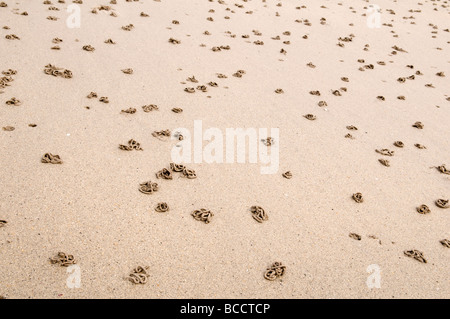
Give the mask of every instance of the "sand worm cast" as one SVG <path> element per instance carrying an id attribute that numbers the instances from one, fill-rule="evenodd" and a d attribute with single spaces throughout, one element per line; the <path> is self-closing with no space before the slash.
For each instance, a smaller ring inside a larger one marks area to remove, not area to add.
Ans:
<path id="1" fill-rule="evenodd" d="M 436 206 L 441 207 L 439 208 L 443 208 L 445 209 L 450 207 L 449 202 L 449 200 L 441 199 L 437 199 L 435 202 Z"/>
<path id="2" fill-rule="evenodd" d="M 176 44 L 180 44 L 181 42 L 182 41 L 172 38 L 171 37 L 168 41 L 169 43 Z"/>
<path id="3" fill-rule="evenodd" d="M 422 205 L 416 208 L 416 209 L 418 213 L 423 214 L 427 214 L 431 212 L 431 211 L 427 205 Z"/>
<path id="4" fill-rule="evenodd" d="M 41 162 L 44 163 L 58 164 L 62 164 L 62 161 L 59 155 L 54 155 L 50 153 L 45 153 L 41 159 Z"/>
<path id="5" fill-rule="evenodd" d="M 132 24 L 128 24 L 130 25 L 122 26 L 123 31 L 124 30 L 127 31 L 131 31 L 134 27 L 134 25 Z"/>
<path id="6" fill-rule="evenodd" d="M 423 129 L 424 127 L 423 123 L 422 123 L 419 121 L 415 122 L 412 126 L 417 128 L 419 129 Z"/>
<path id="7" fill-rule="evenodd" d="M 199 209 L 201 210 L 196 210 L 190 214 L 194 217 L 194 219 L 198 221 L 202 221 L 206 224 L 210 223 L 212 218 L 214 215 L 211 211 L 203 208 Z"/>
<path id="8" fill-rule="evenodd" d="M 445 247 L 450 248 L 450 240 L 446 239 L 444 239 L 439 242 Z"/>
<path id="9" fill-rule="evenodd" d="M 266 139 L 262 139 L 261 142 L 266 146 L 270 146 L 274 144 L 274 139 L 271 137 L 267 137 Z"/>
<path id="10" fill-rule="evenodd" d="M 185 168 L 185 166 L 181 164 L 171 163 L 170 164 L 170 169 L 175 172 L 182 172 Z"/>
<path id="11" fill-rule="evenodd" d="M 397 147 L 402 148 L 404 147 L 404 143 L 400 141 L 396 141 L 392 144 Z"/>
<path id="12" fill-rule="evenodd" d="M 150 105 L 146 105 L 142 106 L 143 111 L 147 113 L 152 111 L 155 110 L 159 110 L 159 107 L 157 105 L 151 104 Z"/>
<path id="13" fill-rule="evenodd" d="M 207 87 L 204 85 L 199 85 L 198 87 L 197 85 L 197 90 L 204 92 L 207 92 Z"/>
<path id="14" fill-rule="evenodd" d="M 128 145 L 124 145 L 120 144 L 119 147 L 119 149 L 128 151 L 137 150 L 143 150 L 138 142 L 133 139 L 131 139 L 128 141 Z"/>
<path id="15" fill-rule="evenodd" d="M 108 97 L 100 97 L 99 101 L 106 104 L 110 102 L 109 101 Z"/>
<path id="16" fill-rule="evenodd" d="M 169 208 L 167 203 L 163 202 L 159 203 L 158 203 L 155 209 L 156 212 L 165 212 L 169 211 Z"/>
<path id="17" fill-rule="evenodd" d="M 84 47 L 83 45 L 83 50 L 91 52 L 95 51 L 95 48 L 90 45 L 85 45 Z"/>
<path id="18" fill-rule="evenodd" d="M 332 90 L 332 94 L 336 96 L 341 96 L 341 94 L 339 90 Z"/>
<path id="19" fill-rule="evenodd" d="M 16 75 L 17 74 L 17 70 L 9 69 L 5 71 L 2 71 L 2 74 L 6 76 Z"/>
<path id="20" fill-rule="evenodd" d="M 172 108 L 172 112 L 176 113 L 180 113 L 183 112 L 183 109 L 179 108 Z"/>
<path id="21" fill-rule="evenodd" d="M 375 151 L 380 154 L 387 156 L 392 156 L 394 155 L 394 151 L 390 151 L 389 149 L 379 149 L 381 150 L 376 149 Z"/>
<path id="22" fill-rule="evenodd" d="M 197 176 L 195 171 L 191 169 L 189 169 L 185 167 L 182 172 L 183 176 L 189 179 L 195 179 Z"/>
<path id="23" fill-rule="evenodd" d="M 252 206 L 250 209 L 253 218 L 260 223 L 261 223 L 268 220 L 268 216 L 264 209 L 262 207 L 258 206 Z"/>
<path id="24" fill-rule="evenodd" d="M 172 180 L 173 179 L 173 175 L 172 174 L 168 169 L 164 168 L 163 169 L 159 171 L 156 173 L 156 177 L 159 179 L 168 179 Z"/>
<path id="25" fill-rule="evenodd" d="M 427 263 L 427 261 L 424 257 L 423 252 L 416 250 L 412 250 L 408 251 L 404 251 L 404 255 L 412 258 L 422 263 Z"/>
<path id="26" fill-rule="evenodd" d="M 292 171 L 288 171 L 284 173 L 283 172 L 282 176 L 287 179 L 291 179 L 293 176 L 291 172 Z"/>
<path id="27" fill-rule="evenodd" d="M 445 164 L 442 165 L 437 167 L 436 167 L 441 173 L 450 175 L 450 170 L 448 170 L 445 166 Z"/>
<path id="28" fill-rule="evenodd" d="M 8 105 L 20 106 L 22 103 L 22 102 L 14 97 L 11 98 L 11 99 L 5 102 Z"/>
<path id="29" fill-rule="evenodd" d="M 76 264 L 76 261 L 73 255 L 68 255 L 63 252 L 59 252 L 55 257 L 51 258 L 50 259 L 51 264 L 58 264 L 63 267 L 67 267 L 71 265 Z"/>
<path id="30" fill-rule="evenodd" d="M 280 262 L 275 262 L 265 271 L 264 276 L 264 278 L 270 281 L 273 281 L 277 279 L 277 278 L 281 278 L 285 274 L 286 270 L 286 266 L 282 265 L 282 263 Z"/>
<path id="31" fill-rule="evenodd" d="M 153 183 L 150 181 L 142 183 L 141 183 L 139 187 L 139 191 L 145 194 L 151 194 L 159 190 L 159 186 L 157 183 Z"/>
<path id="32" fill-rule="evenodd" d="M 151 135 L 161 140 L 169 138 L 171 135 L 171 131 L 169 129 L 165 129 L 167 130 L 155 131 Z"/>
<path id="33" fill-rule="evenodd" d="M 74 77 L 73 76 L 72 72 L 69 70 L 61 68 L 59 68 L 51 64 L 49 64 L 45 66 L 44 73 L 57 77 L 70 78 Z"/>
<path id="34" fill-rule="evenodd" d="M 90 92 L 88 96 L 87 94 L 87 98 L 92 99 L 93 98 L 97 98 L 98 96 L 96 92 Z"/>
<path id="35" fill-rule="evenodd" d="M 361 241 L 361 236 L 355 233 L 350 233 L 349 236 L 351 238 L 359 241 L 360 239 Z"/>
<path id="36" fill-rule="evenodd" d="M 233 76 L 239 78 L 241 78 L 245 73 L 246 75 L 246 71 L 244 70 L 237 70 L 234 74 L 233 72 Z"/>
<path id="37" fill-rule="evenodd" d="M 126 69 L 122 69 L 121 71 L 126 74 L 133 74 L 134 72 L 132 68 L 128 68 Z"/>
<path id="38" fill-rule="evenodd" d="M 379 162 L 383 165 L 387 167 L 391 166 L 390 165 L 390 162 L 388 160 L 384 159 L 378 159 Z"/>
<path id="39" fill-rule="evenodd" d="M 136 111 L 136 108 L 131 108 L 130 106 L 130 108 L 122 110 L 121 109 L 121 113 L 133 114 L 136 113 L 137 109 Z"/>
<path id="40" fill-rule="evenodd" d="M 14 34 L 9 34 L 11 35 L 6 35 L 5 38 L 9 40 L 20 40 L 20 36 L 19 38 L 18 36 Z"/>
<path id="41" fill-rule="evenodd" d="M 364 201 L 361 193 L 358 192 L 358 193 L 353 194 L 352 197 L 355 201 L 355 202 L 360 203 L 362 203 Z"/>
<path id="42" fill-rule="evenodd" d="M 146 284 L 148 281 L 149 273 L 148 275 L 147 271 L 149 267 L 148 266 L 142 267 L 143 266 L 138 266 L 129 274 L 128 279 L 129 280 L 133 283 L 136 284 Z"/>
<path id="43" fill-rule="evenodd" d="M 316 116 L 312 114 L 307 114 L 302 116 L 309 120 L 316 120 Z"/>
<path id="44" fill-rule="evenodd" d="M 345 138 L 354 139 L 354 137 L 350 134 L 349 133 L 344 136 Z"/>

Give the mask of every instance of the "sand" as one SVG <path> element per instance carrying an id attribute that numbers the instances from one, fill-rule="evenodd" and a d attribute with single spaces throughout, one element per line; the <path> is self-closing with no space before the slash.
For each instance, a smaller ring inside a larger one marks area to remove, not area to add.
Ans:
<path id="1" fill-rule="evenodd" d="M 450 170 L 450 32 L 450 5 L 448 1 L 281 1 L 117 0 L 117 4 L 94 0 L 81 3 L 81 28 L 68 28 L 66 8 L 73 2 L 45 4 L 41 1 L 6 0 L 7 7 L 0 7 L 0 32 L 0 71 L 17 70 L 10 85 L 0 89 L 0 138 L 0 220 L 8 221 L 0 230 L 0 295 L 9 298 L 448 298 L 450 294 L 450 250 L 439 242 L 450 237 L 450 210 L 435 206 L 436 199 L 450 199 L 450 176 L 434 168 L 445 163 Z M 175 172 L 172 180 L 156 179 L 155 173 L 168 167 L 176 140 L 163 141 L 152 136 L 152 132 L 183 127 L 193 131 L 195 120 L 201 120 L 204 128 L 278 128 L 279 168 L 275 174 L 261 174 L 259 163 L 188 163 L 198 177 L 190 180 Z M 49 262 L 59 252 L 74 255 L 81 274 L 80 288 L 67 287 L 68 269 Z M 133 284 L 127 277 L 136 266 L 148 266 L 147 284 Z M 380 6 L 381 28 L 370 28 L 367 24 L 369 3 Z M 269 282 L 263 273 L 276 261 L 287 267 L 284 276 Z M 43 73 L 48 64 L 71 71 L 72 78 L 56 77 Z M 195 220 L 190 213 L 201 208 L 209 209 L 214 215 L 208 224 Z M 150 195 L 139 192 L 139 184 L 147 181 L 157 182 L 160 190 Z M 269 219 L 258 224 L 249 210 L 253 206 L 262 206 Z M 123 151 L 118 146 L 134 138 L 144 150 Z M 45 152 L 61 156 L 62 165 L 40 162 Z M 413 249 L 422 252 L 427 262 L 422 263 L 403 254 Z M 154 212 L 157 204 L 165 201 L 171 209 L 164 213 Z M 373 270 L 379 271 L 378 284 L 368 286 Z M 415 208 L 425 204 L 432 212 L 420 215 Z M 141 105 L 157 105 L 159 109 L 144 113 Z M 356 204 L 351 195 L 360 192 L 365 201 Z M 375 149 L 395 151 L 392 157 L 376 153 Z M 13 97 L 21 101 L 21 105 L 5 104 Z M 378 160 L 388 159 L 390 167 L 383 166 Z M 396 141 L 404 142 L 403 149 L 392 145 Z M 281 176 L 286 171 L 293 173 L 289 180 Z M 135 107 L 134 115 L 120 112 Z M 244 70 L 242 77 L 232 76 L 237 70 Z M 424 129 L 411 126 L 420 120 Z M 99 10 L 101 5 L 109 5 L 111 10 Z M 181 108 L 184 112 L 174 113 L 171 108 Z M 6 39 L 6 35 L 16 35 L 19 39 Z M 418 143 L 427 147 L 421 150 L 413 145 Z M 207 93 L 196 89 L 205 84 Z M 98 98 L 86 98 L 93 91 Z M 195 94 L 184 92 L 192 86 Z M 109 104 L 98 101 L 107 96 Z M 194 75 L 198 83 L 187 81 Z M 312 113 L 314 121 L 303 117 Z M 318 97 L 309 91 L 321 91 Z M 103 43 L 110 38 L 115 44 Z M 353 124 L 358 130 L 346 129 Z"/>

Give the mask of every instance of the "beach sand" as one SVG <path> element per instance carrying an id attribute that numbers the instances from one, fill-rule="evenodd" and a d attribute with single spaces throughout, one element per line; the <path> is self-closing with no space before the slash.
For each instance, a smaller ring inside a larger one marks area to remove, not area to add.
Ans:
<path id="1" fill-rule="evenodd" d="M 450 210 L 435 206 L 436 199 L 450 199 L 450 176 L 435 168 L 446 164 L 450 170 L 450 4 L 446 1 L 297 1 L 117 0 L 117 4 L 94 0 L 80 3 L 80 28 L 70 28 L 66 20 L 74 13 L 65 11 L 72 2 L 46 4 L 42 1 L 5 0 L 6 7 L 0 7 L 0 71 L 17 70 L 0 90 L 0 164 L 0 220 L 7 221 L 0 229 L 0 295 L 9 298 L 448 298 L 450 294 L 450 250 L 439 241 L 450 238 Z M 172 162 L 171 153 L 176 141 L 155 139 L 152 132 L 183 127 L 193 132 L 195 120 L 201 120 L 204 128 L 278 128 L 279 168 L 275 174 L 260 174 L 261 163 L 190 163 L 185 166 L 196 171 L 197 179 L 184 178 L 177 172 L 172 180 L 157 179 L 154 174 Z M 48 262 L 60 251 L 75 256 L 81 278 L 80 288 L 68 288 L 68 269 Z M 148 266 L 147 284 L 135 285 L 126 278 L 136 266 Z M 270 282 L 263 274 L 276 261 L 287 267 L 282 277 Z M 367 7 L 371 4 L 380 6 L 380 28 L 369 28 Z M 72 78 L 54 77 L 43 72 L 48 64 L 71 71 Z M 208 224 L 195 220 L 190 213 L 201 208 L 209 209 L 214 215 Z M 150 180 L 159 184 L 159 190 L 149 196 L 139 192 L 139 184 Z M 252 218 L 251 206 L 262 206 L 269 218 L 260 224 Z M 143 151 L 125 151 L 118 148 L 132 138 L 141 144 Z M 40 159 L 47 153 L 61 156 L 62 165 L 44 164 Z M 422 251 L 426 264 L 405 255 L 404 251 Z M 157 213 L 153 208 L 162 201 L 170 206 L 169 212 Z M 431 213 L 419 214 L 416 207 L 427 204 Z M 144 113 L 141 105 L 157 105 L 159 109 Z M 384 156 L 374 150 L 394 150 L 394 156 Z M 351 195 L 361 192 L 364 202 L 356 203 Z M 293 173 L 289 180 L 281 176 L 286 171 Z M 129 108 L 137 108 L 134 114 L 122 113 Z M 380 163 L 379 159 L 389 160 L 389 168 Z M 183 113 L 173 113 L 171 108 L 183 108 Z M 233 76 L 239 69 L 246 72 L 240 77 Z M 109 103 L 101 103 L 98 98 L 107 96 Z M 307 113 L 315 116 L 315 121 L 304 118 Z M 396 141 L 404 142 L 402 148 L 392 145 Z M 351 232 L 360 236 L 360 241 L 349 236 Z M 420 120 L 423 130 L 412 126 Z M 186 80 L 194 75 L 198 84 Z M 207 93 L 196 89 L 205 84 Z M 86 98 L 91 91 L 99 97 Z M 131 67 L 133 74 L 121 72 Z M 103 43 L 111 38 L 116 44 Z M 190 86 L 195 93 L 184 92 Z M 83 50 L 89 45 L 96 50 Z"/>

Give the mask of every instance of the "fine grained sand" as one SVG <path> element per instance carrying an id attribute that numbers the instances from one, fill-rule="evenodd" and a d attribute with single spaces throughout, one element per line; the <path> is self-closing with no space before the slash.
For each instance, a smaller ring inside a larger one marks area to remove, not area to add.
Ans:
<path id="1" fill-rule="evenodd" d="M 450 177 L 431 167 L 450 163 L 449 127 L 450 113 L 450 32 L 450 4 L 446 1 L 308 1 L 249 1 L 168 0 L 131 2 L 85 1 L 81 6 L 81 28 L 67 28 L 67 5 L 51 1 L 61 11 L 50 11 L 43 1 L 5 0 L 8 6 L 0 8 L 0 29 L 0 68 L 18 70 L 0 97 L 0 127 L 13 126 L 15 131 L 0 131 L 0 219 L 9 222 L 0 229 L 0 295 L 9 298 L 446 298 L 450 295 L 449 269 L 450 251 L 438 242 L 450 236 L 449 211 L 433 205 L 437 198 L 450 198 Z M 182 127 L 192 130 L 194 120 L 203 120 L 203 128 L 280 128 L 280 169 L 275 175 L 260 175 L 260 164 L 187 164 L 197 172 L 197 179 L 156 180 L 155 173 L 169 164 L 173 141 L 163 142 L 151 136 L 152 131 Z M 66 287 L 67 269 L 50 264 L 49 259 L 60 251 L 75 255 L 81 270 L 81 289 Z M 124 279 L 136 265 L 149 266 L 150 277 L 147 285 L 135 285 Z M 288 267 L 282 281 L 266 281 L 263 276 L 265 269 L 277 260 Z M 381 28 L 368 28 L 364 14 L 370 2 L 381 6 Z M 73 79 L 48 76 L 42 71 L 48 63 L 73 71 Z M 376 264 L 381 270 L 381 288 L 367 288 L 368 266 Z M 202 206 L 215 213 L 210 225 L 195 221 L 189 214 Z M 158 181 L 161 190 L 151 196 L 138 192 L 138 184 L 147 180 Z M 270 218 L 261 225 L 251 218 L 250 206 L 263 206 Z M 124 152 L 117 147 L 132 138 L 141 143 L 143 151 Z M 63 165 L 42 164 L 40 158 L 48 152 L 62 156 Z M 424 264 L 404 255 L 404 250 L 421 250 L 428 262 Z M 85 97 L 92 91 L 109 98 L 109 105 Z M 209 92 L 186 93 L 183 88 L 205 84 Z M 162 200 L 170 205 L 169 213 L 156 213 L 153 208 Z M 109 4 L 118 17 L 109 16 L 111 11 L 90 12 L 93 8 Z M 374 151 L 385 147 L 396 152 L 393 157 L 384 157 Z M 141 105 L 156 104 L 160 110 L 144 114 Z M 400 84 L 396 79 L 413 75 L 418 69 L 424 74 Z M 358 204 L 350 197 L 357 192 L 362 192 L 365 202 Z M 416 207 L 427 204 L 431 214 L 417 214 Z M 23 102 L 18 106 L 4 104 L 13 96 Z M 51 49 L 55 37 L 62 38 L 59 51 Z M 120 110 L 135 107 L 137 114 L 121 114 Z M 231 50 L 211 51 L 211 47 L 229 45 Z M 342 87 L 348 88 L 340 97 L 330 93 Z M 290 169 L 294 178 L 287 180 L 280 175 Z M 311 112 L 318 118 L 310 122 L 302 116 Z M 406 144 L 403 149 L 391 145 L 397 139 Z M 240 79 L 231 75 L 238 70 L 247 71 Z M 379 158 L 389 159 L 390 167 L 381 166 Z M 425 124 L 422 130 L 412 127 L 417 120 Z M 394 45 L 407 51 L 392 55 Z M 349 232 L 361 235 L 360 242 L 349 237 Z M 82 50 L 85 44 L 96 48 L 92 53 Z M 21 40 L 6 40 L 8 34 L 16 34 Z M 337 40 L 354 34 L 351 43 Z M 128 67 L 135 71 L 131 76 L 120 71 Z M 169 110 L 180 106 L 184 113 L 176 114 Z M 194 74 L 199 84 L 185 81 Z M 356 125 L 358 131 L 347 131 L 347 125 Z M 228 78 L 218 80 L 216 73 L 226 74 Z M 316 105 L 321 100 L 328 102 L 326 108 Z M 120 28 L 133 23 L 131 32 Z M 210 80 L 218 83 L 219 87 L 208 87 Z M 374 69 L 357 70 L 372 63 Z M 426 149 L 414 148 L 415 143 L 424 144 Z M 308 93 L 315 90 L 322 92 L 320 97 Z M 274 94 L 276 88 L 282 88 L 285 94 Z M 179 40 L 180 44 L 169 43 L 170 37 Z M 47 20 L 48 16 L 60 17 L 57 21 Z M 103 43 L 110 37 L 116 45 Z M 355 139 L 343 138 L 349 132 Z"/>

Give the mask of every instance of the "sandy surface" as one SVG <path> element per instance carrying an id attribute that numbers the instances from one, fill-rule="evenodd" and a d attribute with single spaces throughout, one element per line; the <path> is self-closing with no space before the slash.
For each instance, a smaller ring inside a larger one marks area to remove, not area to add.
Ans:
<path id="1" fill-rule="evenodd" d="M 13 126 L 13 131 L 0 130 L 0 219 L 8 222 L 0 231 L 0 295 L 9 298 L 448 298 L 450 294 L 450 250 L 439 242 L 450 237 L 450 210 L 437 207 L 434 200 L 450 198 L 450 176 L 432 167 L 446 164 L 450 170 L 450 4 L 446 1 L 311 1 L 269 1 L 145 0 L 129 2 L 83 1 L 80 28 L 67 28 L 67 6 L 72 2 L 47 4 L 42 1 L 6 0 L 7 7 L 0 7 L 0 33 L 0 71 L 18 70 L 0 95 L 0 127 Z M 260 164 L 192 163 L 186 165 L 196 171 L 197 179 L 185 179 L 176 174 L 173 180 L 156 179 L 155 172 L 169 165 L 175 141 L 159 141 L 151 132 L 182 127 L 193 130 L 195 120 L 203 120 L 203 128 L 279 128 L 279 169 L 275 174 L 261 175 Z M 68 288 L 66 268 L 50 264 L 49 259 L 61 251 L 75 256 L 81 272 L 81 288 Z M 134 285 L 125 279 L 135 266 L 149 266 L 148 284 Z M 381 28 L 368 28 L 365 12 L 370 2 L 381 7 Z M 264 271 L 276 260 L 287 266 L 285 276 L 272 282 L 264 279 Z M 42 72 L 49 63 L 73 72 L 73 78 L 53 77 Z M 215 214 L 208 225 L 191 217 L 193 209 L 208 208 Z M 380 268 L 381 287 L 368 289 L 369 265 Z M 251 217 L 250 206 L 262 205 L 270 219 L 260 224 Z M 138 191 L 139 183 L 150 180 L 159 184 L 159 191 L 149 196 Z M 132 138 L 140 143 L 144 151 L 125 152 L 117 147 Z M 61 156 L 63 165 L 41 164 L 41 157 L 47 152 Z M 427 264 L 405 256 L 404 250 L 422 251 Z M 109 98 L 109 104 L 85 97 L 92 91 Z M 171 210 L 165 214 L 153 211 L 158 202 L 167 202 Z M 208 92 L 185 93 L 185 87 L 207 86 Z M 419 215 L 415 207 L 426 204 L 432 213 Z M 160 109 L 145 114 L 140 106 L 154 104 Z M 356 204 L 351 195 L 361 191 L 365 202 Z M 385 148 L 395 152 L 393 157 L 384 156 L 374 151 Z M 111 5 L 111 11 L 90 12 L 101 5 Z M 23 102 L 19 106 L 5 104 L 13 97 Z M 211 47 L 229 45 L 231 49 L 214 52 Z M 135 114 L 120 113 L 131 106 L 138 110 Z M 377 159 L 388 159 L 391 166 L 383 167 Z M 231 76 L 238 70 L 246 70 L 241 78 Z M 292 179 L 282 178 L 285 171 L 292 171 Z M 411 126 L 418 121 L 424 124 L 423 130 Z M 308 121 L 304 114 L 315 114 L 316 120 Z M 362 236 L 359 241 L 349 237 L 350 232 Z M 122 69 L 133 68 L 134 74 L 123 74 Z M 396 141 L 404 142 L 403 149 L 392 145 Z M 183 108 L 182 114 L 170 111 L 174 107 Z M 194 75 L 199 84 L 185 80 Z M 402 83 L 396 79 L 416 75 Z M 347 129 L 350 124 L 359 128 L 355 132 Z M 426 150 L 415 147 L 415 143 L 426 145 Z M 81 49 L 90 44 L 95 52 Z M 131 32 L 121 29 L 133 23 Z M 12 33 L 21 39 L 5 39 Z M 180 40 L 179 44 L 169 43 L 169 38 Z M 338 97 L 332 91 L 345 88 Z M 116 44 L 103 43 L 110 37 Z M 327 106 L 318 106 L 318 101 L 326 101 Z M 317 89 L 321 96 L 309 94 Z M 219 87 L 207 85 L 213 80 Z M 280 87 L 284 94 L 274 93 Z"/>

